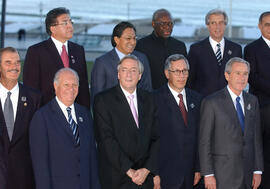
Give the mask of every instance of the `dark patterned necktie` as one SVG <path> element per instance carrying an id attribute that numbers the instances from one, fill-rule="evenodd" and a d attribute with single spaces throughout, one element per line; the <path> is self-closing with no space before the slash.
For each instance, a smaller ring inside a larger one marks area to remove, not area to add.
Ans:
<path id="1" fill-rule="evenodd" d="M 73 137 L 74 135 L 75 143 L 78 144 L 79 144 L 80 140 L 78 128 L 78 126 L 72 118 L 71 112 L 71 108 L 69 107 L 67 107 L 68 117 L 68 122 L 72 131 Z"/>
<path id="2" fill-rule="evenodd" d="M 240 103 L 240 97 L 237 97 L 236 100 L 236 108 L 238 117 L 242 131 L 243 133 L 244 131 L 245 125 L 244 120 L 244 116 L 241 104 Z"/>
<path id="3" fill-rule="evenodd" d="M 182 114 L 183 119 L 186 126 L 187 126 L 187 113 L 183 100 L 183 96 L 184 95 L 180 94 L 177 96 L 180 98 L 179 105 L 180 110 Z"/>
<path id="4" fill-rule="evenodd" d="M 222 60 L 221 47 L 220 43 L 218 43 L 217 46 L 216 57 L 219 64 Z"/>
<path id="5" fill-rule="evenodd" d="M 4 116 L 7 129 L 8 134 L 10 141 L 11 141 L 13 133 L 14 127 L 14 114 L 13 109 L 12 102 L 10 98 L 11 94 L 11 92 L 7 92 L 7 96 L 4 104 Z"/>

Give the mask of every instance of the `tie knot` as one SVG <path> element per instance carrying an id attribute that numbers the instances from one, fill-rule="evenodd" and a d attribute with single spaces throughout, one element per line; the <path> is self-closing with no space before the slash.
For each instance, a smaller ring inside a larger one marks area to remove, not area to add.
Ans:
<path id="1" fill-rule="evenodd" d="M 66 50 L 66 48 L 64 44 L 62 46 L 62 50 Z"/>
<path id="2" fill-rule="evenodd" d="M 133 100 L 134 96 L 135 95 L 130 95 L 128 96 L 130 100 Z"/>
<path id="3" fill-rule="evenodd" d="M 12 93 L 9 91 L 7 93 L 7 97 L 10 97 Z"/>
<path id="4" fill-rule="evenodd" d="M 220 44 L 219 42 L 217 45 L 217 46 L 219 49 L 221 45 Z"/>
<path id="5" fill-rule="evenodd" d="M 236 99 L 237 102 L 240 102 L 240 98 L 239 95 Z"/>
<path id="6" fill-rule="evenodd" d="M 181 94 L 182 93 L 178 94 L 178 97 L 182 100 L 183 99 L 183 95 Z"/>
<path id="7" fill-rule="evenodd" d="M 68 107 L 66 109 L 68 113 L 71 113 L 71 109 L 72 108 Z"/>

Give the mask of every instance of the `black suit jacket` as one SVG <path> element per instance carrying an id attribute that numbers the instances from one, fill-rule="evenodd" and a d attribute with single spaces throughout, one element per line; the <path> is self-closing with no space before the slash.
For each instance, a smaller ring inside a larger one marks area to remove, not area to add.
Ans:
<path id="1" fill-rule="evenodd" d="M 186 127 L 180 109 L 173 95 L 169 89 L 167 84 L 166 84 L 154 92 L 155 102 L 158 108 L 158 121 L 160 129 L 160 141 L 159 164 L 159 172 L 161 179 L 161 187 L 168 188 L 174 187 L 181 188 L 184 182 L 187 189 L 192 188 L 194 175 L 195 171 L 199 172 L 199 163 L 197 147 L 197 140 L 199 121 L 201 96 L 196 92 L 186 88 L 186 96 L 188 112 L 188 124 Z"/>
<path id="2" fill-rule="evenodd" d="M 25 58 L 23 74 L 23 80 L 24 84 L 33 88 L 40 90 L 43 96 L 42 101 L 42 105 L 47 103 L 54 98 L 55 94 L 53 85 L 53 81 L 55 73 L 60 69 L 64 67 L 60 56 L 51 38 L 42 42 L 34 45 L 28 48 L 27 53 Z M 85 55 L 83 47 L 79 45 L 72 42 L 68 41 L 68 46 L 69 62 L 70 68 L 74 69 L 78 73 L 79 79 L 79 92 L 76 101 L 80 104 L 90 108 L 90 98 L 88 82 L 87 70 L 86 66 Z"/>
<path id="3" fill-rule="evenodd" d="M 106 89 L 108 89 L 118 84 L 119 83 L 118 78 L 118 74 L 117 67 L 120 60 L 115 49 L 115 48 L 101 56 L 96 59 L 91 73 L 91 106 L 94 101 L 94 96 L 100 92 Z M 144 67 L 144 71 L 140 81 L 139 80 L 138 87 L 148 91 L 152 91 L 152 87 L 151 74 L 149 64 L 147 57 L 143 54 L 137 51 L 133 51 L 131 54 L 136 56 L 142 63 Z"/>
<path id="4" fill-rule="evenodd" d="M 209 36 L 207 38 L 201 41 L 191 45 L 188 55 L 189 64 L 190 64 L 189 78 L 187 86 L 192 89 L 198 92 L 204 96 L 206 96 L 214 92 L 223 88 L 228 84 L 224 76 L 225 66 L 228 60 L 234 57 L 242 57 L 242 51 L 241 46 L 233 42 L 228 40 L 225 37 L 225 44 L 222 62 L 218 64 L 216 56 L 213 50 L 209 41 Z"/>
<path id="5" fill-rule="evenodd" d="M 41 94 L 20 84 L 19 85 L 19 96 L 17 108 L 16 118 L 14 124 L 14 129 L 12 139 L 10 142 L 7 131 L 3 111 L 0 107 L 0 114 L 1 126 L 3 129 L 2 139 L 4 144 L 5 156 L 7 167 L 7 189 L 12 189 L 16 188 L 25 189 L 34 189 L 34 179 L 32 167 L 32 163 L 30 155 L 29 138 L 29 127 L 31 119 L 35 112 L 39 108 L 41 101 Z"/>
<path id="6" fill-rule="evenodd" d="M 269 72 L 270 68 L 270 49 L 262 37 L 247 45 L 244 49 L 244 57 L 250 64 L 249 85 L 250 83 L 250 92 L 257 96 L 259 100 L 260 106 L 264 106 L 265 105 L 270 104 L 270 76 Z"/>
<path id="7" fill-rule="evenodd" d="M 159 137 L 157 129 L 156 110 L 152 96 L 147 92 L 137 88 L 138 113 L 139 121 L 139 130 L 137 127 L 132 114 L 127 100 L 119 85 L 97 95 L 94 102 L 94 118 L 98 149 L 99 170 L 101 183 L 103 189 L 124 189 L 128 188 L 153 189 L 153 179 L 150 174 L 144 184 L 140 187 L 133 183 L 126 173 L 130 168 L 136 169 L 143 168 L 147 168 L 152 174 L 157 174 L 157 157 L 159 141 Z"/>
<path id="8" fill-rule="evenodd" d="M 149 35 L 139 40 L 138 41 L 135 49 L 145 54 L 147 57 L 149 61 L 151 72 L 153 89 L 157 89 L 159 88 L 166 83 L 167 83 L 167 80 L 164 73 L 164 67 L 165 61 L 170 55 L 177 54 L 183 54 L 185 57 L 187 54 L 186 47 L 184 43 L 172 37 L 169 37 L 165 39 L 161 37 L 157 37 L 153 30 L 152 34 Z"/>

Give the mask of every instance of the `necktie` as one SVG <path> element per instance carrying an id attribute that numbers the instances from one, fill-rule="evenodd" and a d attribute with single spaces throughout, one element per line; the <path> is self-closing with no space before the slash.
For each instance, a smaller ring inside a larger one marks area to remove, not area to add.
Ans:
<path id="1" fill-rule="evenodd" d="M 177 96 L 180 98 L 179 105 L 180 110 L 182 114 L 183 119 L 186 126 L 187 126 L 187 113 L 183 100 L 183 96 L 184 95 L 180 94 Z"/>
<path id="2" fill-rule="evenodd" d="M 14 127 L 14 114 L 13 109 L 12 102 L 10 98 L 11 94 L 11 92 L 7 92 L 7 96 L 4 104 L 4 115 L 7 129 L 9 138 L 10 140 L 11 141 L 13 133 Z"/>
<path id="3" fill-rule="evenodd" d="M 69 59 L 66 49 L 65 45 L 63 45 L 62 48 L 61 58 L 65 68 L 69 67 Z"/>
<path id="4" fill-rule="evenodd" d="M 218 43 L 217 46 L 216 57 L 218 62 L 221 62 L 222 58 L 221 49 L 220 43 Z"/>
<path id="5" fill-rule="evenodd" d="M 130 100 L 130 104 L 129 102 L 130 108 L 132 113 L 137 126 L 138 127 L 139 127 L 138 120 L 138 114 L 137 114 L 133 99 L 134 99 L 134 95 L 129 95 L 128 97 Z"/>
<path id="6" fill-rule="evenodd" d="M 72 131 L 73 137 L 74 135 L 75 143 L 78 144 L 79 144 L 80 140 L 78 128 L 78 126 L 72 118 L 71 112 L 71 108 L 69 107 L 67 107 L 68 117 L 68 122 Z"/>
<path id="7" fill-rule="evenodd" d="M 242 131 L 243 133 L 244 131 L 245 125 L 244 120 L 244 116 L 241 104 L 240 103 L 240 97 L 237 97 L 236 100 L 236 108 L 238 117 Z"/>

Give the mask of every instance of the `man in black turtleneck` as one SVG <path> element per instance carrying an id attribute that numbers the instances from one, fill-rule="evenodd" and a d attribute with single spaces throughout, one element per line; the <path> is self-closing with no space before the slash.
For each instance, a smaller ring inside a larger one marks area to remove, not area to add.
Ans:
<path id="1" fill-rule="evenodd" d="M 164 74 L 164 65 L 166 58 L 173 54 L 182 54 L 185 56 L 187 55 L 186 48 L 184 43 L 170 36 L 172 32 L 173 26 L 172 16 L 168 10 L 164 9 L 160 9 L 155 11 L 152 18 L 152 26 L 154 30 L 151 34 L 137 41 L 136 50 L 143 52 L 147 57 L 149 61 L 151 70 L 152 83 L 153 89 L 157 89 L 163 85 L 167 82 L 166 78 Z"/>

